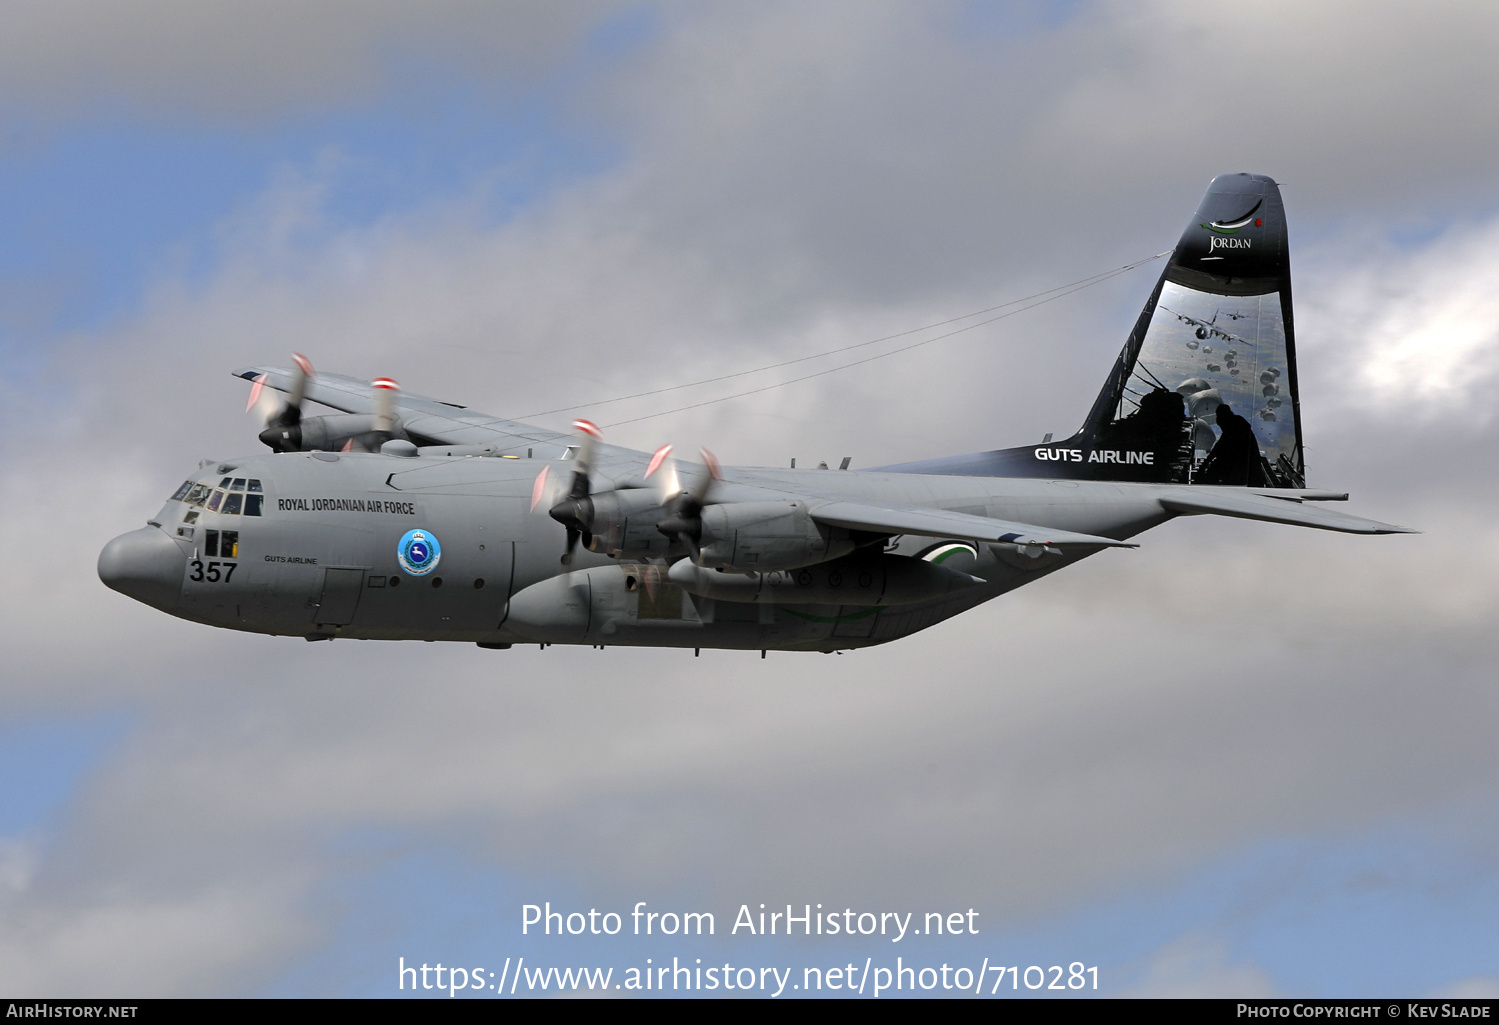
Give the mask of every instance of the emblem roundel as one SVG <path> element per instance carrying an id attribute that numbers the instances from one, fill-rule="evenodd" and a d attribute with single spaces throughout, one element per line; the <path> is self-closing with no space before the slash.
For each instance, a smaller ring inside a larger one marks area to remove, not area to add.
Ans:
<path id="1" fill-rule="evenodd" d="M 401 568 L 408 574 L 415 576 L 423 576 L 433 571 L 437 566 L 441 557 L 441 547 L 436 537 L 428 531 L 414 529 L 405 533 L 398 544 L 397 555 Z"/>

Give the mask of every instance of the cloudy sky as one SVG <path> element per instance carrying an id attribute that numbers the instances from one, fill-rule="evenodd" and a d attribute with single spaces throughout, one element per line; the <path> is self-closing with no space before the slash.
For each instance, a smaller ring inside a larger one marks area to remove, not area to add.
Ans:
<path id="1" fill-rule="evenodd" d="M 503 3 L 472 0 L 100 4 L 62 0 L 0 13 L 0 766 L 0 992 L 11 995 L 395 995 L 398 963 L 644 966 L 644 958 L 752 965 L 1086 963 L 1106 994 L 1499 996 L 1499 690 L 1496 384 L 1499 380 L 1499 9 L 1480 4 L 1119 2 Z M 1186 519 L 900 643 L 840 656 L 475 647 L 259 638 L 178 622 L 102 587 L 93 569 L 100 546 L 152 514 L 199 461 L 258 449 L 233 368 L 306 351 L 321 370 L 397 377 L 407 389 L 512 417 L 582 403 L 623 445 L 708 444 L 732 464 L 853 457 L 857 467 L 1021 443 L 1078 426 L 1158 272 L 1159 262 L 995 325 L 817 380 L 651 419 L 635 419 L 776 380 L 774 375 L 620 404 L 603 399 L 773 363 L 930 324 L 1114 268 L 1171 248 L 1212 175 L 1244 169 L 1282 181 L 1292 239 L 1309 483 L 1353 492 L 1352 512 L 1421 528 L 1421 536 L 1353 537 L 1230 520 Z M 726 935 L 740 904 L 906 912 L 977 910 L 978 937 L 801 940 Z M 522 905 L 714 912 L 712 940 L 520 936 Z"/>

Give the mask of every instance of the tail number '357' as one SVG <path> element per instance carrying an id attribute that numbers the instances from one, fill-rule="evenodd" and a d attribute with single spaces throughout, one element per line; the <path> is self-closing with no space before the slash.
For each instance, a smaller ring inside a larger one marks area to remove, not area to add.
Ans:
<path id="1" fill-rule="evenodd" d="M 206 564 L 201 560 L 194 560 L 190 563 L 192 570 L 189 579 L 194 582 L 229 582 L 238 563 L 230 562 L 211 561 Z"/>

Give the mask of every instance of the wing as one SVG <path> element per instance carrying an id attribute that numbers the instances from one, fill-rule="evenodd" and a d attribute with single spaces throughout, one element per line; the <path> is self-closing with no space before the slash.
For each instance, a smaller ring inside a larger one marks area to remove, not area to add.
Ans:
<path id="1" fill-rule="evenodd" d="M 1110 538 L 944 510 L 900 505 L 878 505 L 841 501 L 831 501 L 811 508 L 812 519 L 826 525 L 885 534 L 907 534 L 988 542 L 1002 542 L 1025 546 L 1038 545 L 1055 548 L 1076 547 L 1139 547 L 1132 543 Z"/>
<path id="2" fill-rule="evenodd" d="M 420 443 L 459 446 L 493 446 L 498 450 L 515 449 L 537 444 L 566 446 L 571 443 L 571 436 L 559 432 L 470 411 L 463 406 L 400 391 L 395 402 L 395 409 L 405 431 Z M 343 375 L 320 373 L 307 382 L 305 394 L 307 399 L 346 413 L 371 414 L 375 411 L 369 382 Z M 262 366 L 234 370 L 234 376 L 249 380 L 265 374 L 265 385 L 284 392 L 289 390 L 294 372 L 288 368 Z"/>

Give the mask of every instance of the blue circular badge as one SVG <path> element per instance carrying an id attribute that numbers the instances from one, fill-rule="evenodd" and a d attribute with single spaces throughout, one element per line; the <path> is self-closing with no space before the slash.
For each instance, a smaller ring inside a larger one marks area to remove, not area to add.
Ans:
<path id="1" fill-rule="evenodd" d="M 405 533 L 398 544 L 397 555 L 401 568 L 407 573 L 414 576 L 423 576 L 433 571 L 439 563 L 441 556 L 441 547 L 435 536 L 426 531 L 413 529 Z"/>

